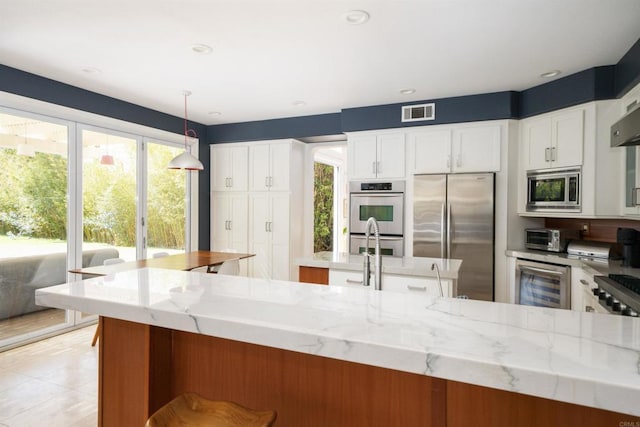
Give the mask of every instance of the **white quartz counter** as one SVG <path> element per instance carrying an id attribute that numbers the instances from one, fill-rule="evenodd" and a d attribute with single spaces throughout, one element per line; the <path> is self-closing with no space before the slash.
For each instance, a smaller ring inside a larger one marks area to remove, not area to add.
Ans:
<path id="1" fill-rule="evenodd" d="M 436 277 L 436 272 L 431 269 L 431 265 L 435 263 L 438 266 L 441 279 L 457 279 L 462 260 L 454 259 L 431 258 L 423 257 L 396 257 L 382 256 L 382 273 L 422 277 Z M 334 269 L 359 271 L 363 271 L 363 255 L 358 255 L 345 253 L 319 252 L 310 257 L 296 259 L 297 265 L 301 266 Z"/>
<path id="2" fill-rule="evenodd" d="M 640 319 L 563 310 L 379 291 L 375 292 L 360 288 L 335 287 L 160 269 L 141 269 L 36 290 L 36 302 L 41 305 L 69 309 L 147 324 L 436 377 L 636 415 L 640 413 Z"/>

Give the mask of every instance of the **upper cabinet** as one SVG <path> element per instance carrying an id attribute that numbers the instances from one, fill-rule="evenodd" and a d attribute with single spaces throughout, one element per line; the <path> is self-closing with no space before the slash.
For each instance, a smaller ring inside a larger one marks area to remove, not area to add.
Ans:
<path id="1" fill-rule="evenodd" d="M 211 184 L 211 191 L 246 191 L 248 182 L 248 147 L 234 144 L 211 145 L 211 163 L 212 167 Z"/>
<path id="2" fill-rule="evenodd" d="M 430 129 L 421 129 L 408 134 L 411 148 L 409 158 L 411 172 L 415 174 L 426 173 L 454 173 L 477 172 L 491 172 L 500 170 L 500 160 L 501 126 L 496 124 L 469 125 L 455 126 L 435 126 Z"/>
<path id="3" fill-rule="evenodd" d="M 581 108 L 546 114 L 527 119 L 521 121 L 522 133 L 523 164 L 526 170 L 541 169 L 582 165 L 583 161 L 584 127 L 584 112 Z"/>
<path id="4" fill-rule="evenodd" d="M 250 191 L 289 191 L 290 187 L 290 172 L 291 168 L 290 161 L 291 146 L 292 142 L 285 141 L 283 142 L 259 143 L 251 144 L 249 148 L 249 161 Z"/>
<path id="5" fill-rule="evenodd" d="M 624 167 L 623 184 L 622 186 L 624 193 L 622 197 L 623 204 L 622 208 L 625 215 L 636 216 L 640 215 L 640 150 L 638 146 L 629 146 L 627 147 L 617 147 L 613 149 L 623 152 L 624 160 Z M 619 116 L 617 119 L 639 107 L 640 103 L 640 85 L 638 85 L 621 99 Z"/>
<path id="6" fill-rule="evenodd" d="M 404 178 L 405 174 L 405 136 L 403 133 L 383 134 L 367 134 L 361 135 L 349 135 L 348 140 L 349 178 L 356 179 L 383 178 Z"/>

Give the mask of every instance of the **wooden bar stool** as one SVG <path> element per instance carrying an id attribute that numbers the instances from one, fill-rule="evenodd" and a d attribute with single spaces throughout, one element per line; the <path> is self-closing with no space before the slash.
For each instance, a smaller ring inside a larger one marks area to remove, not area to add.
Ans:
<path id="1" fill-rule="evenodd" d="M 184 393 L 162 407 L 147 420 L 146 427 L 171 427 L 185 426 L 202 427 L 206 426 L 217 427 L 268 427 L 273 425 L 277 415 L 275 411 L 258 411 L 247 408 L 233 402 L 208 400 L 196 393 Z"/>

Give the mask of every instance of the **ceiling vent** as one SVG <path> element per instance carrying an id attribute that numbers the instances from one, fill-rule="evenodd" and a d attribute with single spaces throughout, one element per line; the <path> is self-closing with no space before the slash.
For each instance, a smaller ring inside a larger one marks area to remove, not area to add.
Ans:
<path id="1" fill-rule="evenodd" d="M 404 106 L 402 108 L 402 122 L 426 121 L 435 119 L 435 103 L 430 103 L 428 104 L 424 104 Z"/>

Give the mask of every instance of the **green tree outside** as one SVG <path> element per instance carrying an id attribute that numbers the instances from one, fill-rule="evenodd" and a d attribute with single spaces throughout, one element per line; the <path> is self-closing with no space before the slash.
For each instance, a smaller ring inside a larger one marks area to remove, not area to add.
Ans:
<path id="1" fill-rule="evenodd" d="M 332 166 L 316 162 L 314 165 L 314 252 L 329 251 L 333 250 L 333 197 L 334 169 Z"/>

